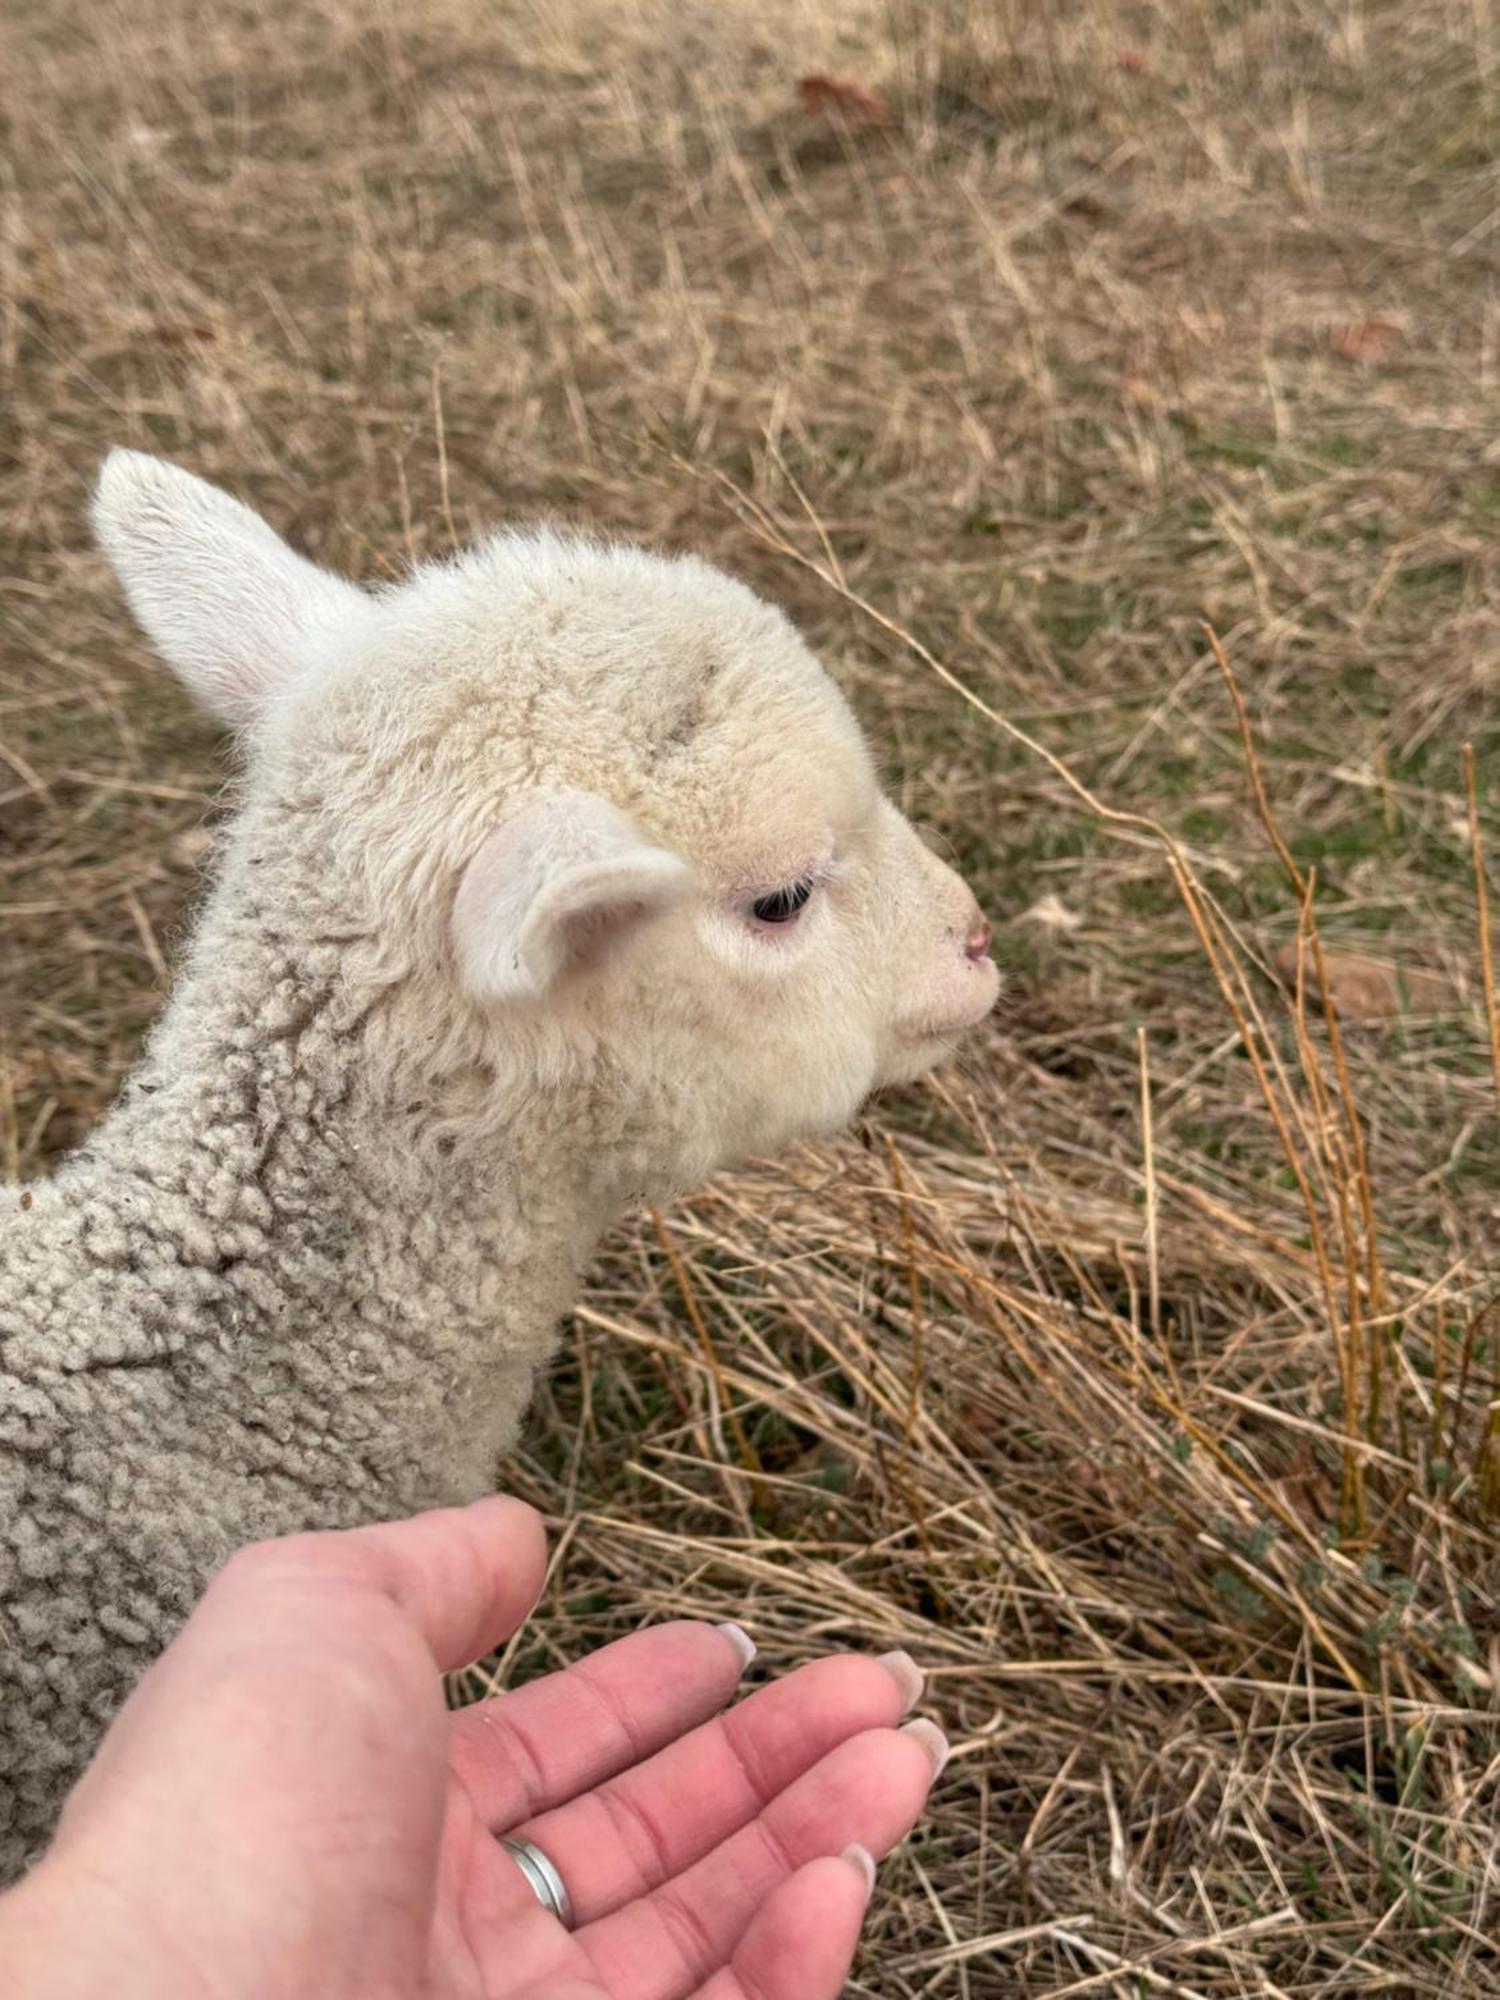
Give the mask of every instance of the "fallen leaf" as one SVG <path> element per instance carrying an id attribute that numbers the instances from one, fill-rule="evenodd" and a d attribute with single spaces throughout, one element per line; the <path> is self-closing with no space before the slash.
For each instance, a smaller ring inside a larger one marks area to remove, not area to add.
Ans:
<path id="1" fill-rule="evenodd" d="M 1325 1471 L 1318 1463 L 1306 1442 L 1301 1442 L 1286 1474 L 1275 1483 L 1283 1502 L 1293 1508 L 1308 1526 L 1320 1532 L 1337 1519 L 1337 1490 Z"/>
<path id="2" fill-rule="evenodd" d="M 1366 1022 L 1396 1018 L 1406 1014 L 1431 1014 L 1451 1010 L 1461 999 L 1451 979 L 1431 969 L 1378 959 L 1357 953 L 1325 952 L 1323 958 L 1331 997 L 1341 1018 L 1351 1022 Z M 1272 962 L 1278 977 L 1294 990 L 1297 974 L 1297 947 L 1290 942 L 1277 949 Z M 1304 956 L 1304 976 L 1310 1000 L 1320 1003 L 1322 998 L 1311 953 Z"/>
<path id="3" fill-rule="evenodd" d="M 1370 318 L 1335 328 L 1331 336 L 1332 350 L 1340 358 L 1356 364 L 1375 363 L 1384 359 L 1401 336 L 1401 328 L 1389 319 Z"/>
<path id="4" fill-rule="evenodd" d="M 1005 1422 L 998 1411 L 978 1402 L 962 1401 L 958 1408 L 958 1422 L 962 1431 L 991 1442 L 1004 1434 Z"/>
<path id="5" fill-rule="evenodd" d="M 173 323 L 161 322 L 151 328 L 153 338 L 162 345 L 170 347 L 212 343 L 218 338 L 212 326 L 201 323 Z"/>
<path id="6" fill-rule="evenodd" d="M 889 128 L 895 121 L 891 107 L 882 95 L 850 79 L 834 77 L 823 73 L 811 73 L 799 79 L 797 87 L 801 108 L 810 114 L 823 116 L 847 128 Z"/>

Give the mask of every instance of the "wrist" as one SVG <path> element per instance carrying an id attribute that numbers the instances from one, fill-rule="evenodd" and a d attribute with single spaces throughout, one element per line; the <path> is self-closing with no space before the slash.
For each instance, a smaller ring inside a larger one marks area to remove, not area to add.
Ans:
<path id="1" fill-rule="evenodd" d="M 67 1866 L 45 1858 L 19 1883 L 0 1895 L 0 1964 L 5 2000 L 93 2000 L 106 1991 L 116 2000 L 150 1992 L 164 1995 L 171 1989 L 155 1986 L 140 1937 L 123 1937 L 111 1920 L 110 1902 L 72 1879 Z"/>
<path id="2" fill-rule="evenodd" d="M 68 1992 L 69 1954 L 64 1948 L 59 1912 L 52 1902 L 49 1885 L 42 1883 L 39 1870 L 35 1870 L 0 1896 L 0 1964 L 5 1968 L 5 1991 L 16 2000 L 59 2000 Z"/>

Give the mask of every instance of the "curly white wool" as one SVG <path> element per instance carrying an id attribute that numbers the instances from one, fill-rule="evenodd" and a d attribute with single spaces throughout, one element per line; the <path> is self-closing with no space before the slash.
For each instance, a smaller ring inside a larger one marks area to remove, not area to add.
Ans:
<path id="1" fill-rule="evenodd" d="M 600 1233 L 627 1201 L 686 1188 L 727 1161 L 842 1124 L 876 1083 L 915 1076 L 993 1002 L 997 982 L 972 896 L 880 795 L 858 728 L 836 688 L 778 613 L 703 563 L 543 533 L 503 536 L 373 594 L 315 569 L 228 495 L 162 462 L 122 451 L 104 466 L 95 525 L 140 620 L 185 683 L 241 736 L 241 800 L 219 843 L 217 876 L 168 1007 L 121 1101 L 51 1181 L 8 1196 L 0 1288 L 0 1880 L 33 1855 L 108 1716 L 229 1552 L 250 1538 L 397 1513 L 486 1490 Z M 798 900 L 775 892 L 811 881 L 790 921 L 763 922 Z"/>

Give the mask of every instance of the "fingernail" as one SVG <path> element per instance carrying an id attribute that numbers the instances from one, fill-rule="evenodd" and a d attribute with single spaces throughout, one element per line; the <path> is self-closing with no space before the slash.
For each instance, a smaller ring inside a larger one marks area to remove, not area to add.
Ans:
<path id="1" fill-rule="evenodd" d="M 934 1778 L 941 1773 L 951 1754 L 949 1742 L 942 1730 L 930 1720 L 923 1718 L 902 1724 L 901 1733 L 917 1741 L 932 1764 Z"/>
<path id="2" fill-rule="evenodd" d="M 860 1876 L 864 1886 L 866 1905 L 871 1900 L 876 1880 L 876 1866 L 873 1856 L 864 1846 L 856 1843 L 849 1846 L 843 1851 L 840 1858 L 850 1865 Z"/>
<path id="3" fill-rule="evenodd" d="M 756 1656 L 757 1650 L 755 1643 L 740 1625 L 727 1622 L 718 1624 L 715 1629 L 726 1639 L 739 1655 L 742 1674 Z"/>
<path id="4" fill-rule="evenodd" d="M 906 1650 L 893 1650 L 877 1657 L 876 1663 L 883 1668 L 895 1683 L 902 1699 L 901 1714 L 908 1714 L 920 1698 L 925 1684 L 925 1676 Z"/>

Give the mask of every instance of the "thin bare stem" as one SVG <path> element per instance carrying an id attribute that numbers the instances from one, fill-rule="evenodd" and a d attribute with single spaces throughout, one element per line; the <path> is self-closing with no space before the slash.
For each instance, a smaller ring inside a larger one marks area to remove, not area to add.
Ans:
<path id="1" fill-rule="evenodd" d="M 1463 745 L 1465 785 L 1477 908 L 1479 950 L 1493 1074 L 1498 1106 L 1500 1102 L 1500 1004 L 1497 999 L 1487 888 L 1487 876 L 1478 804 L 1475 760 L 1472 742 Z"/>
<path id="2" fill-rule="evenodd" d="M 653 1207 L 650 1213 L 657 1239 L 668 1261 L 680 1296 L 712 1377 L 720 1409 L 732 1432 L 742 1465 L 751 1475 L 751 1489 L 756 1506 L 764 1504 L 763 1470 L 758 1456 L 743 1426 L 727 1385 L 720 1362 L 682 1258 L 667 1230 L 660 1212 Z"/>

